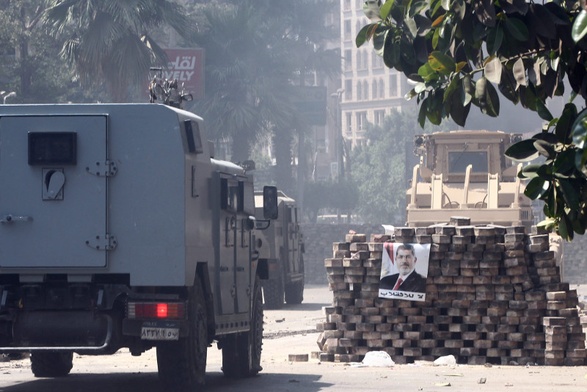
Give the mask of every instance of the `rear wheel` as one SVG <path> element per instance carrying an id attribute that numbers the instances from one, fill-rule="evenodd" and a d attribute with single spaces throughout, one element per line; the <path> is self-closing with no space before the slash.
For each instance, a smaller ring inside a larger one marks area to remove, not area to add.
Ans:
<path id="1" fill-rule="evenodd" d="M 286 286 L 285 293 L 285 300 L 287 304 L 294 305 L 301 304 L 303 300 L 304 282 L 303 279 L 291 283 Z"/>
<path id="2" fill-rule="evenodd" d="M 262 286 L 263 290 L 264 306 L 265 309 L 279 309 L 283 307 L 284 299 L 284 288 L 282 276 L 276 279 L 263 280 Z"/>
<path id="3" fill-rule="evenodd" d="M 301 274 L 301 279 L 290 283 L 286 285 L 285 290 L 285 299 L 286 303 L 290 305 L 294 305 L 301 304 L 303 300 L 303 295 L 305 283 L 304 278 L 304 262 L 302 257 L 300 255 L 299 263 L 300 261 L 299 270 Z"/>
<path id="4" fill-rule="evenodd" d="M 261 359 L 263 328 L 263 305 L 261 287 L 259 278 L 257 276 L 253 291 L 252 312 L 251 327 L 250 331 L 225 337 L 222 346 L 222 370 L 225 375 L 230 378 L 240 378 L 253 376 L 262 370 L 261 364 Z"/>
<path id="5" fill-rule="evenodd" d="M 188 337 L 177 341 L 160 343 L 157 347 L 157 360 L 159 376 L 164 385 L 170 390 L 177 391 L 191 391 L 205 384 L 205 373 L 207 358 L 208 339 L 207 324 L 207 314 L 203 291 L 199 284 L 193 287 L 189 303 L 189 314 L 190 332 Z"/>
<path id="6" fill-rule="evenodd" d="M 31 369 L 35 377 L 63 377 L 69 374 L 73 365 L 73 352 L 43 351 L 33 351 L 30 356 L 31 364 Z"/>

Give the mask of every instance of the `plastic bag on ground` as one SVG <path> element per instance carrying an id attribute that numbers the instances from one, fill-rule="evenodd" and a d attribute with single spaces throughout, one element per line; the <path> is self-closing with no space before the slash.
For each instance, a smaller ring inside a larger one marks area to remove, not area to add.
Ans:
<path id="1" fill-rule="evenodd" d="M 448 356 L 443 356 L 436 359 L 433 363 L 436 366 L 443 366 L 456 365 L 456 358 L 452 355 L 446 355 Z"/>
<path id="2" fill-rule="evenodd" d="M 394 361 L 392 359 L 388 353 L 384 351 L 369 351 L 365 356 L 361 363 L 363 366 L 374 367 L 391 367 L 395 365 Z"/>

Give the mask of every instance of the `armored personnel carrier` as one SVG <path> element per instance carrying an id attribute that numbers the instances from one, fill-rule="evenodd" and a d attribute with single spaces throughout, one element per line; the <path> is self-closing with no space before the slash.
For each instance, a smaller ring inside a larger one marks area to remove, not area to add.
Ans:
<path id="1" fill-rule="evenodd" d="M 167 104 L 65 104 L 61 105 L 0 105 L 0 352 L 30 351 L 32 372 L 39 377 L 63 377 L 71 371 L 73 352 L 89 355 L 109 355 L 126 346 L 136 356 L 156 347 L 159 375 L 169 391 L 193 391 L 204 383 L 208 347 L 215 341 L 222 350 L 222 371 L 230 378 L 253 376 L 261 370 L 260 361 L 263 330 L 263 309 L 260 279 L 267 277 L 267 266 L 259 260 L 254 238 L 255 214 L 253 177 L 241 166 L 214 158 L 212 144 L 208 142 L 201 117 Z M 263 217 L 270 220 L 277 217 L 277 188 L 265 187 Z"/>
<path id="2" fill-rule="evenodd" d="M 277 309 L 282 307 L 285 299 L 286 304 L 299 304 L 303 301 L 304 281 L 304 262 L 303 258 L 304 248 L 303 237 L 298 220 L 298 212 L 296 201 L 279 190 L 277 196 L 278 204 L 278 213 L 275 219 L 265 220 L 266 224 L 263 230 L 259 230 L 256 235 L 260 261 L 268 267 L 268 279 L 262 281 L 264 304 L 266 309 Z M 256 218 L 259 222 L 263 222 L 263 192 L 255 192 Z"/>
<path id="3" fill-rule="evenodd" d="M 415 139 L 415 153 L 419 158 L 419 162 L 413 169 L 411 185 L 407 192 L 407 226 L 416 227 L 448 222 L 452 216 L 469 217 L 472 224 L 521 225 L 529 227 L 534 223 L 531 202 L 523 193 L 524 187 L 517 175 L 520 168 L 504 155 L 505 150 L 521 136 L 497 131 L 482 131 L 460 130 L 419 135 Z"/>

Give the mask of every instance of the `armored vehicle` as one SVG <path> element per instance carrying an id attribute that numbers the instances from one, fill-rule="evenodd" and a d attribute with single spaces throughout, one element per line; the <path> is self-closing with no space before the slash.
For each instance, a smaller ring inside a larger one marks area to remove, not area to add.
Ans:
<path id="1" fill-rule="evenodd" d="M 158 104 L 73 104 L 65 105 L 0 105 L 0 352 L 29 351 L 34 375 L 44 377 L 65 376 L 72 367 L 72 352 L 88 355 L 111 354 L 126 346 L 134 356 L 156 347 L 159 375 L 170 391 L 191 391 L 204 382 L 208 346 L 215 342 L 222 351 L 222 370 L 228 377 L 245 377 L 259 373 L 263 325 L 261 278 L 267 277 L 267 266 L 258 260 L 253 233 L 255 208 L 253 178 L 240 166 L 213 158 L 213 147 L 206 139 L 202 118 L 181 109 Z M 274 218 L 277 207 L 276 188 L 267 186 L 264 199 L 265 218 Z"/>
<path id="2" fill-rule="evenodd" d="M 417 136 L 415 140 L 415 152 L 420 161 L 413 169 L 411 185 L 407 192 L 407 225 L 415 227 L 448 222 L 452 216 L 461 216 L 470 218 L 472 224 L 521 225 L 529 227 L 533 224 L 531 201 L 523 193 L 524 187 L 517 175 L 520 167 L 513 164 L 504 154 L 505 150 L 521 136 L 497 131 L 450 131 Z"/>
<path id="3" fill-rule="evenodd" d="M 284 297 L 287 304 L 299 304 L 303 301 L 304 281 L 304 262 L 303 257 L 304 249 L 303 236 L 298 221 L 298 212 L 296 202 L 281 191 L 278 191 L 278 218 L 265 221 L 264 229 L 256 233 L 258 243 L 259 259 L 268 266 L 268 279 L 262 282 L 265 309 L 277 309 L 282 307 L 284 303 Z M 256 218 L 258 222 L 262 222 L 263 216 L 263 196 L 261 192 L 255 192 Z"/>

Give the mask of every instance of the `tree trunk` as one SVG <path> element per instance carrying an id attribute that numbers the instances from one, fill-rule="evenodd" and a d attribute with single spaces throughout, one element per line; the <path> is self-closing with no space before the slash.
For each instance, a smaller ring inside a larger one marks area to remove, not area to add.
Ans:
<path id="1" fill-rule="evenodd" d="M 29 63 L 29 57 L 28 52 L 29 43 L 26 38 L 22 37 L 19 44 L 20 66 L 20 93 L 24 99 L 30 98 L 31 90 L 31 71 Z"/>
<path id="2" fill-rule="evenodd" d="M 249 153 L 250 145 L 249 136 L 244 130 L 240 130 L 233 135 L 232 150 L 232 155 L 231 160 L 236 163 L 243 162 L 249 158 Z"/>
<path id="3" fill-rule="evenodd" d="M 291 149 L 292 139 L 291 130 L 281 128 L 277 128 L 273 135 L 273 144 L 275 149 L 276 165 L 276 184 L 279 189 L 283 190 L 286 194 L 293 195 L 296 190 L 293 180 L 291 166 Z"/>

